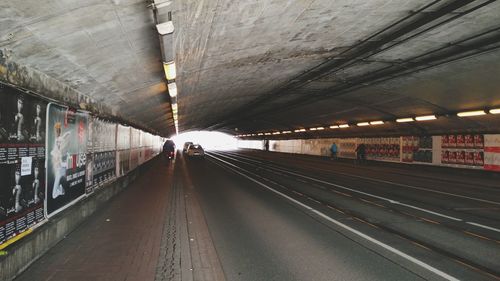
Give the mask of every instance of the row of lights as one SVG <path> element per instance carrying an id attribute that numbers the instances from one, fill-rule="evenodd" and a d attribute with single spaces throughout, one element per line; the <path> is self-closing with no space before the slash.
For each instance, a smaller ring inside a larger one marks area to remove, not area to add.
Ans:
<path id="1" fill-rule="evenodd" d="M 175 81 L 176 77 L 176 65 L 174 59 L 174 52 L 169 52 L 168 48 L 174 46 L 165 46 L 170 44 L 167 44 L 164 42 L 169 42 L 173 40 L 173 34 L 175 30 L 174 25 L 171 19 L 171 12 L 169 12 L 169 17 L 168 21 L 156 25 L 157 30 L 162 39 L 163 44 L 162 45 L 163 67 L 165 74 L 169 96 L 171 97 L 171 107 L 176 131 L 178 134 L 178 108 L 177 99 L 178 91 L 177 86 Z M 157 9 L 156 10 L 170 6 L 173 3 L 170 1 L 159 1 L 155 0 L 152 5 L 153 9 Z M 168 53 L 171 55 L 164 55 Z"/>
<path id="2" fill-rule="evenodd" d="M 459 117 L 468 117 L 479 116 L 488 114 L 500 114 L 500 108 L 497 109 L 485 110 L 468 111 L 464 112 L 460 112 L 456 114 Z M 422 116 L 401 118 L 394 120 L 398 123 L 405 123 L 417 121 L 425 121 L 436 120 L 438 117 L 435 115 L 426 115 Z M 237 135 L 237 137 L 244 137 L 265 136 L 274 135 L 289 134 L 293 131 L 278 131 L 274 132 L 259 133 L 249 134 Z M 381 125 L 386 123 L 381 120 L 378 121 L 360 122 L 354 126 L 362 127 L 366 126 Z M 294 130 L 293 133 L 300 133 L 308 131 L 318 131 L 325 130 L 325 127 L 313 127 L 308 129 L 303 128 Z M 331 129 L 337 129 L 348 128 L 352 125 L 346 124 L 342 124 L 338 125 L 332 125 L 328 127 Z"/>

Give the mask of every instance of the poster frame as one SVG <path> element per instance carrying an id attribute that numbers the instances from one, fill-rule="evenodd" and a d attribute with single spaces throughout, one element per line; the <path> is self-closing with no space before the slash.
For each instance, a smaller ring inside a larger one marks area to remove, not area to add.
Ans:
<path id="1" fill-rule="evenodd" d="M 63 211 L 72 206 L 87 196 L 85 192 L 83 194 L 69 202 L 63 206 L 53 211 L 49 215 L 48 210 L 48 203 L 47 205 L 48 199 L 48 167 L 47 169 L 48 161 L 48 144 L 49 140 L 48 136 L 46 136 L 45 143 L 45 154 L 46 152 L 45 163 L 46 168 L 45 183 L 46 188 L 45 197 L 44 212 L 47 220 Z M 46 135 L 48 134 L 49 122 L 49 118 L 50 106 L 55 106 L 62 107 L 68 109 L 70 107 L 62 105 L 55 103 L 51 102 L 47 104 L 46 117 Z M 81 110 L 76 112 L 82 112 Z"/>

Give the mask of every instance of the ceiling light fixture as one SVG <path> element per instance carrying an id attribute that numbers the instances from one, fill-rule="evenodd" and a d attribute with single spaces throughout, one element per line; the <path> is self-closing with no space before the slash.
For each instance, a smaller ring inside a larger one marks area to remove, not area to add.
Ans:
<path id="1" fill-rule="evenodd" d="M 348 128 L 349 126 L 349 124 L 343 124 L 339 125 L 339 128 Z"/>
<path id="2" fill-rule="evenodd" d="M 309 128 L 310 131 L 316 131 L 318 129 L 316 128 Z"/>
<path id="3" fill-rule="evenodd" d="M 496 108 L 498 109 L 493 109 L 489 110 L 489 113 L 492 114 L 500 114 L 500 108 Z"/>
<path id="4" fill-rule="evenodd" d="M 416 121 L 412 118 L 399 118 L 401 119 L 396 119 L 396 122 L 401 123 L 411 122 Z"/>
<path id="5" fill-rule="evenodd" d="M 323 130 L 326 128 L 322 127 L 316 127 L 316 130 Z"/>
<path id="6" fill-rule="evenodd" d="M 175 62 L 171 61 L 173 62 L 163 63 L 163 64 L 165 75 L 167 80 L 172 80 L 176 79 L 176 67 Z"/>
<path id="7" fill-rule="evenodd" d="M 161 2 L 159 1 L 155 1 L 154 4 L 153 3 L 155 9 L 158 9 L 170 6 L 172 3 L 172 1 L 165 1 Z"/>
<path id="8" fill-rule="evenodd" d="M 169 21 L 159 24 L 156 25 L 157 31 L 159 34 L 163 36 L 168 34 L 172 34 L 174 31 L 174 26 L 172 21 Z"/>
<path id="9" fill-rule="evenodd" d="M 372 121 L 371 120 L 370 125 L 379 125 L 384 124 L 384 121 Z"/>
<path id="10" fill-rule="evenodd" d="M 174 83 L 169 83 L 168 86 L 168 90 L 170 97 L 172 97 L 173 98 L 177 96 L 177 89 L 175 81 Z"/>
<path id="11" fill-rule="evenodd" d="M 337 129 L 340 127 L 337 125 L 333 125 L 328 127 L 331 129 Z"/>
<path id="12" fill-rule="evenodd" d="M 368 122 L 359 122 L 361 123 L 357 123 L 357 126 L 361 126 L 360 127 L 364 126 L 368 126 L 371 124 Z"/>
<path id="13" fill-rule="evenodd" d="M 460 117 L 468 117 L 475 116 L 486 115 L 486 112 L 483 110 L 476 110 L 478 111 L 473 111 L 461 112 L 457 113 L 457 116 Z"/>
<path id="14" fill-rule="evenodd" d="M 425 116 L 421 116 L 415 117 L 415 120 L 418 121 L 424 121 L 435 120 L 438 118 L 434 115 L 427 115 Z"/>

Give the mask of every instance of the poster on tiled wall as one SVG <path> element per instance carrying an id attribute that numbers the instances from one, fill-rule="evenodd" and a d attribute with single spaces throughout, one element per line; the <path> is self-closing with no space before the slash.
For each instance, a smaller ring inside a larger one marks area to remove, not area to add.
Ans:
<path id="1" fill-rule="evenodd" d="M 87 193 L 95 188 L 100 186 L 116 177 L 116 124 L 96 117 L 89 119 L 87 150 L 87 185 Z"/>
<path id="2" fill-rule="evenodd" d="M 482 169 L 484 165 L 484 135 L 480 134 L 454 134 L 452 135 L 445 135 L 441 136 L 441 164 L 449 166 L 464 168 L 469 168 Z"/>
<path id="3" fill-rule="evenodd" d="M 27 95 L 16 89 L 0 83 L 0 206 L 0 248 L 11 239 L 21 234 L 34 225 L 44 221 L 45 167 L 45 125 L 46 103 L 40 99 Z"/>
<path id="4" fill-rule="evenodd" d="M 381 137 L 379 138 L 359 138 L 358 145 L 361 143 L 365 144 L 366 150 L 366 155 L 367 159 L 372 160 L 399 162 L 400 160 L 400 137 Z"/>
<path id="5" fill-rule="evenodd" d="M 51 103 L 48 107 L 47 112 L 47 174 L 46 213 L 50 216 L 65 208 L 86 194 L 86 176 L 88 129 L 88 113 L 78 111 Z"/>
<path id="6" fill-rule="evenodd" d="M 401 157 L 402 162 L 411 163 L 429 163 L 429 164 L 433 162 L 433 140 L 432 136 L 402 136 L 401 139 L 401 148 L 402 152 Z"/>
<path id="7" fill-rule="evenodd" d="M 131 128 L 126 126 L 121 125 L 117 125 L 116 134 L 116 144 L 117 148 L 116 155 L 116 174 L 118 177 L 122 176 L 126 174 L 130 171 L 130 136 Z"/>

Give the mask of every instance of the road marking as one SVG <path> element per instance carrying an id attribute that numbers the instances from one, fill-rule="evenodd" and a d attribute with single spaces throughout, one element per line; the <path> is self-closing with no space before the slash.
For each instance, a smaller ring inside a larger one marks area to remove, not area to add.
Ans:
<path id="1" fill-rule="evenodd" d="M 465 222 L 468 224 L 483 228 L 498 232 L 500 232 L 500 229 L 499 229 L 492 227 L 484 225 L 478 223 L 470 222 Z"/>
<path id="2" fill-rule="evenodd" d="M 360 191 L 343 186 L 307 176 L 297 173 L 289 171 L 285 169 L 274 166 L 273 165 L 273 169 L 276 169 L 286 173 L 305 178 L 314 181 L 344 189 L 349 190 L 353 192 L 380 199 L 388 202 L 392 204 L 399 205 L 414 209 L 431 214 L 452 220 L 457 221 L 464 222 L 471 225 L 482 228 L 497 232 L 500 232 L 500 229 L 484 225 L 477 223 L 465 221 L 462 219 L 457 218 L 439 213 L 397 201 L 387 198 Z M 409 187 L 414 189 L 425 190 L 440 193 L 451 195 L 458 197 L 466 198 L 474 200 L 486 202 L 486 203 L 499 204 L 500 206 L 500 203 L 492 201 L 479 199 L 443 192 L 430 190 L 423 188 L 416 187 L 408 185 L 393 183 L 397 185 Z M 380 181 L 388 183 L 392 183 L 391 182 L 363 177 L 362 176 L 350 175 L 353 177 L 368 179 L 375 181 Z M 342 194 L 347 196 L 347 194 L 332 190 L 334 192 Z M 245 162 L 232 158 L 235 160 L 241 162 Z M 348 173 L 343 175 L 349 175 Z M 224 156 L 230 158 L 232 157 Z"/>
<path id="3" fill-rule="evenodd" d="M 461 219 L 457 218 L 432 211 L 422 208 L 411 205 L 394 200 L 384 197 L 376 195 L 350 188 L 340 185 L 321 180 L 310 177 L 290 171 L 282 170 L 284 172 L 288 173 L 311 180 L 325 184 L 333 186 L 361 194 L 386 201 L 392 204 L 399 205 L 418 210 L 424 212 L 456 221 L 464 221 Z"/>
<path id="4" fill-rule="evenodd" d="M 420 190 L 451 196 L 460 198 L 467 199 L 480 202 L 487 203 L 495 205 L 500 205 L 500 202 L 483 199 L 461 195 L 457 194 L 434 190 L 422 187 L 415 186 L 384 180 L 371 178 L 352 174 L 334 171 L 323 169 L 319 169 L 319 170 L 347 176 L 359 178 L 368 180 L 378 182 L 394 185 L 404 187 Z M 240 156 L 240 158 L 244 158 L 247 159 L 247 157 L 244 157 Z M 248 159 L 248 161 L 256 161 L 254 160 Z"/>
<path id="5" fill-rule="evenodd" d="M 348 226 L 307 205 L 285 194 L 280 192 L 261 182 L 235 169 L 228 168 L 234 172 L 265 188 L 274 193 L 279 195 L 284 198 L 304 208 L 305 209 L 314 213 L 328 221 L 329 221 L 381 247 L 407 260 L 424 268 L 445 279 L 455 281 L 460 280 L 436 268 L 405 253 L 374 238 Z M 244 170 L 233 164 L 212 155 L 210 156 L 228 165 L 238 169 Z M 253 174 L 253 173 L 247 171 L 248 173 Z"/>

